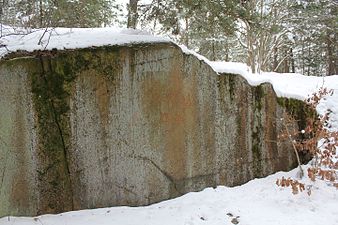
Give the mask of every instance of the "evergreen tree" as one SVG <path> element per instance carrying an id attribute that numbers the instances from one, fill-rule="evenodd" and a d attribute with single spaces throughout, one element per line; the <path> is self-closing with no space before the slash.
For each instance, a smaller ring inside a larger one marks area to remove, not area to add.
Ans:
<path id="1" fill-rule="evenodd" d="M 294 3 L 290 11 L 290 15 L 291 21 L 290 25 L 293 29 L 293 37 L 295 41 L 294 46 L 295 52 L 294 52 L 296 64 L 299 72 L 306 75 L 329 75 L 338 73 L 337 68 L 337 23 L 338 19 L 337 8 L 338 4 L 331 0 L 313 1 L 306 1 L 302 0 Z"/>
<path id="2" fill-rule="evenodd" d="M 48 27 L 97 27 L 110 25 L 115 16 L 113 9 L 117 7 L 115 1 L 111 0 L 8 0 L 9 4 L 6 6 L 5 10 L 9 12 L 3 22 L 15 26 L 22 26 L 31 28 Z"/>
<path id="3" fill-rule="evenodd" d="M 153 0 L 151 4 L 141 5 L 140 17 L 143 27 L 151 28 L 153 32 L 163 35 L 167 35 L 178 42 L 182 43 L 213 60 L 232 60 L 246 62 L 255 71 L 301 72 L 308 75 L 331 74 L 337 74 L 337 3 L 332 0 L 315 1 L 301 0 L 297 1 L 287 0 L 208 1 L 196 0 L 171 0 L 167 1 Z"/>
<path id="4" fill-rule="evenodd" d="M 127 22 L 127 27 L 149 29 L 155 33 L 164 36 L 168 36 L 177 42 L 181 43 L 213 60 L 220 60 L 246 62 L 255 71 L 301 72 L 306 75 L 338 74 L 337 61 L 337 41 L 338 3 L 333 0 L 239 0 L 221 0 L 215 1 L 193 0 L 152 0 L 149 4 L 145 4 L 138 0 L 129 0 Z M 2 23 L 20 27 L 36 28 L 45 27 L 98 27 L 111 25 L 116 17 L 116 10 L 119 6 L 112 0 L 5 0 L 2 9 L 1 19 Z"/>
<path id="5" fill-rule="evenodd" d="M 213 1 L 191 0 L 172 0 L 168 1 L 154 0 L 149 4 L 141 6 L 141 24 L 152 24 L 152 30 L 158 33 L 167 35 L 178 42 L 182 43 L 204 55 L 213 59 L 224 56 L 223 51 L 228 42 L 228 36 L 231 36 L 234 32 L 234 23 L 235 21 L 233 15 L 236 12 L 233 10 L 235 4 L 231 1 Z"/>

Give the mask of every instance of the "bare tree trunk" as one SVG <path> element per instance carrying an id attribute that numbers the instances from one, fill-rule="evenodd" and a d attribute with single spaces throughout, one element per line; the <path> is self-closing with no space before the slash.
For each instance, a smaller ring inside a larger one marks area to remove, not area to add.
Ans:
<path id="1" fill-rule="evenodd" d="M 288 50 L 285 50 L 285 53 L 284 66 L 283 72 L 285 73 L 289 73 L 290 72 L 289 67 L 289 61 Z"/>
<path id="2" fill-rule="evenodd" d="M 252 73 L 254 73 L 256 72 L 255 61 L 255 55 L 253 43 L 252 33 L 249 23 L 246 24 L 248 24 L 247 29 L 247 41 L 248 53 L 248 57 L 247 64 L 251 67 Z"/>
<path id="3" fill-rule="evenodd" d="M 255 57 L 253 48 L 249 47 L 248 56 L 248 64 L 251 68 L 253 74 L 254 73 L 256 72 L 255 61 Z"/>
<path id="4" fill-rule="evenodd" d="M 302 61 L 302 74 L 305 75 L 305 60 L 304 53 L 305 55 L 304 48 L 304 40 L 302 37 L 302 55 L 301 53 Z"/>
<path id="5" fill-rule="evenodd" d="M 212 60 L 215 61 L 216 61 L 216 53 L 215 40 L 213 40 L 212 43 Z"/>
<path id="6" fill-rule="evenodd" d="M 0 37 L 2 37 L 3 33 L 3 26 L 2 28 L 3 20 L 3 15 L 4 1 L 1 1 L 0 4 L 0 34 L 1 32 Z"/>
<path id="7" fill-rule="evenodd" d="M 287 125 L 286 121 L 283 121 L 283 123 L 285 130 L 287 133 L 287 135 L 293 147 L 294 153 L 295 153 L 300 173 L 299 174 L 301 179 L 304 175 L 304 172 L 301 166 L 300 158 L 298 152 L 298 151 L 295 144 L 293 138 L 292 140 L 292 136 Z M 284 115 L 284 119 L 288 118 L 288 117 L 285 113 Z"/>
<path id="8" fill-rule="evenodd" d="M 43 26 L 43 5 L 42 0 L 39 0 L 39 15 L 40 13 L 39 18 L 40 22 L 39 20 L 40 24 L 39 23 L 41 29 Z"/>
<path id="9" fill-rule="evenodd" d="M 135 29 L 137 24 L 138 16 L 138 1 L 140 0 L 129 0 L 128 11 L 128 18 L 127 27 Z"/>
<path id="10" fill-rule="evenodd" d="M 308 55 L 309 61 L 311 59 L 311 51 L 310 44 L 308 44 Z M 307 68 L 308 68 L 307 72 L 307 76 L 310 76 L 310 62 L 309 62 Z"/>
<path id="11" fill-rule="evenodd" d="M 189 30 L 188 32 L 189 28 L 189 19 L 187 15 L 185 18 L 185 33 L 184 37 L 185 36 L 184 40 L 184 44 L 188 47 L 189 47 Z"/>
<path id="12" fill-rule="evenodd" d="M 328 30 L 327 32 L 327 58 L 328 62 L 327 71 L 327 75 L 331 75 L 338 74 L 337 61 L 337 55 L 336 58 L 333 52 L 336 52 L 334 51 L 336 35 L 335 34 L 331 34 Z"/>
<path id="13" fill-rule="evenodd" d="M 278 51 L 277 47 L 274 47 L 273 52 L 273 71 L 276 72 L 277 72 L 278 62 Z"/>
<path id="14" fill-rule="evenodd" d="M 255 61 L 256 57 L 254 47 L 253 33 L 250 22 L 248 20 L 247 23 L 247 37 L 248 55 L 248 64 L 251 68 L 253 74 L 254 73 L 256 72 L 256 64 L 255 66 L 256 59 Z"/>
<path id="15" fill-rule="evenodd" d="M 226 52 L 225 57 L 225 61 L 227 61 L 228 63 L 229 59 L 229 46 L 228 41 L 226 41 L 226 45 L 225 48 Z"/>
<path id="16" fill-rule="evenodd" d="M 263 32 L 262 32 L 259 39 L 259 47 L 257 55 L 257 69 L 259 73 L 263 70 L 265 70 L 265 65 L 263 65 L 264 57 L 265 53 L 264 38 Z M 261 0 L 260 3 L 260 21 L 263 22 L 263 14 L 264 4 L 264 0 Z"/>
<path id="17" fill-rule="evenodd" d="M 293 53 L 293 49 L 291 48 L 290 48 L 290 56 L 291 68 L 291 72 L 294 73 L 295 73 L 295 62 Z"/>

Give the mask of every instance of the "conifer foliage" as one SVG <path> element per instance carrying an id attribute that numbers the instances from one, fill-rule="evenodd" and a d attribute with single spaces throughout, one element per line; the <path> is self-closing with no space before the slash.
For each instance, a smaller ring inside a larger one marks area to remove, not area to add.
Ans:
<path id="1" fill-rule="evenodd" d="M 32 28 L 59 27 L 98 27 L 110 25 L 117 15 L 114 10 L 118 7 L 114 0 L 4 0 L 2 5 L 3 15 L 1 23 L 13 26 Z"/>

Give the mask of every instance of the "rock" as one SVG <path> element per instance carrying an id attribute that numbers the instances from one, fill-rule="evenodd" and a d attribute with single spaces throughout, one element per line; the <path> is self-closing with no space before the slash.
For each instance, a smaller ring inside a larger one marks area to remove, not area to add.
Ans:
<path id="1" fill-rule="evenodd" d="M 231 221 L 231 223 L 235 224 L 239 224 L 239 222 L 237 218 L 233 218 Z"/>
<path id="2" fill-rule="evenodd" d="M 191 55 L 186 55 L 174 44 L 140 44 L 128 46 L 112 46 L 64 51 L 57 51 L 53 54 L 31 53 L 32 57 L 26 56 L 0 62 L 0 175 L 3 182 L 0 197 L 0 217 L 7 215 L 32 216 L 45 213 L 57 213 L 72 210 L 123 205 L 135 206 L 146 205 L 179 196 L 185 193 L 219 185 L 232 186 L 242 184 L 256 177 L 262 177 L 277 171 L 291 169 L 295 161 L 291 146 L 287 143 L 277 143 L 277 136 L 281 128 L 280 117 L 285 109 L 279 102 L 270 84 L 251 87 L 243 77 L 232 74 L 217 75 L 209 65 Z"/>

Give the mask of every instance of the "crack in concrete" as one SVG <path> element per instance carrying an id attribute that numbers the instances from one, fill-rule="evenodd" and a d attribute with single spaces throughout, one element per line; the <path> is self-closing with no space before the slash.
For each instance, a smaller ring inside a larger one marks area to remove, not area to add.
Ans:
<path id="1" fill-rule="evenodd" d="M 169 60 L 174 58 L 174 56 L 171 57 L 161 58 L 154 60 L 145 61 L 129 64 L 132 66 L 142 65 L 146 64 L 157 63 L 164 60 Z"/>
<path id="2" fill-rule="evenodd" d="M 154 162 L 154 161 L 147 157 L 141 156 L 130 156 L 128 157 L 137 159 L 142 160 L 151 164 L 152 165 L 172 184 L 175 190 L 178 194 L 182 195 L 185 193 L 183 193 L 178 189 L 177 184 L 173 177 L 170 175 Z"/>
<path id="3" fill-rule="evenodd" d="M 70 168 L 69 166 L 67 150 L 65 142 L 63 133 L 56 110 L 53 99 L 51 98 L 49 98 L 50 106 L 52 110 L 54 118 L 54 121 L 56 125 L 61 139 L 64 157 L 65 157 L 65 164 L 68 177 L 70 184 L 70 190 L 72 210 L 74 210 L 74 203 L 73 196 L 74 198 L 73 191 L 71 177 Z M 51 90 L 48 87 L 48 83 L 46 75 L 46 71 L 44 67 L 43 59 L 43 55 L 39 55 L 40 62 L 42 70 L 44 80 L 47 90 Z M 51 72 L 51 61 L 49 57 L 49 69 Z M 52 97 L 50 95 L 50 93 L 48 97 Z"/>
<path id="4" fill-rule="evenodd" d="M 9 154 L 6 154 L 4 161 L 5 161 L 4 168 L 1 176 L 0 191 L 1 191 L 0 194 L 1 196 L 2 190 L 2 189 L 4 181 L 5 176 L 7 169 L 8 158 Z M 5 146 L 9 147 L 8 143 L 7 145 L 7 142 L 4 141 L 0 135 L 0 140 Z"/>
<path id="5" fill-rule="evenodd" d="M 136 193 L 132 190 L 120 185 L 116 183 L 114 183 L 114 186 L 125 191 L 134 195 L 137 196 L 137 193 Z"/>
<path id="6" fill-rule="evenodd" d="M 6 159 L 9 157 L 6 157 L 5 162 L 4 170 L 3 170 L 1 178 L 0 189 L 1 193 L 0 194 L 2 193 L 2 189 L 4 181 L 6 170 L 7 172 L 7 164 L 8 160 Z"/>

